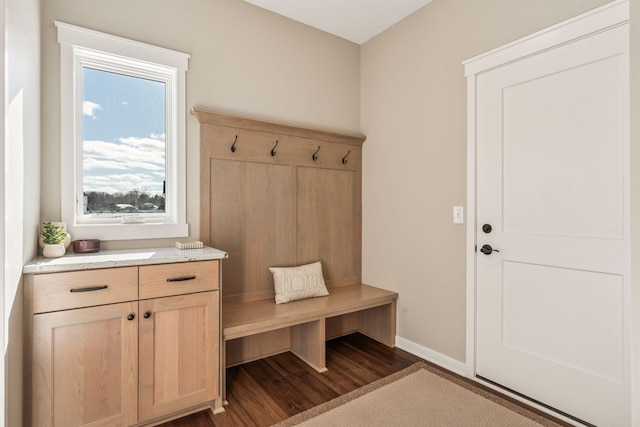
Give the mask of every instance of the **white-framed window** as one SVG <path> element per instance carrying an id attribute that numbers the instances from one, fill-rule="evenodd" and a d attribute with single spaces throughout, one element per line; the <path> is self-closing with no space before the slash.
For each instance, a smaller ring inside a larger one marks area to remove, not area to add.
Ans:
<path id="1" fill-rule="evenodd" d="M 190 55 L 55 21 L 60 45 L 61 97 L 61 216 L 74 239 L 93 238 L 112 240 L 183 237 L 189 235 L 186 221 L 185 78 Z"/>

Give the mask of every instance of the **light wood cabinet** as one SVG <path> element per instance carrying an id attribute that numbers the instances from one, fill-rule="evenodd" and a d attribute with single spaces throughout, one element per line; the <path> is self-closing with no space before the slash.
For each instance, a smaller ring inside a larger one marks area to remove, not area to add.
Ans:
<path id="1" fill-rule="evenodd" d="M 31 363 L 27 369 L 27 395 L 26 424 L 36 427 L 111 426 L 135 426 L 152 425 L 207 408 L 222 410 L 220 379 L 220 336 L 219 260 L 203 261 L 45 274 L 25 274 L 25 296 L 28 336 L 27 355 L 31 355 Z"/>
<path id="2" fill-rule="evenodd" d="M 39 427 L 52 426 L 128 426 L 137 423 L 137 389 L 138 343 L 137 302 L 128 302 L 95 307 L 39 314 L 33 317 L 33 425 Z"/>
<path id="3" fill-rule="evenodd" d="M 151 419 L 214 400 L 219 389 L 219 379 L 216 371 L 219 365 L 219 341 L 210 338 L 218 335 L 218 292 L 206 292 L 187 295 L 140 301 L 140 324 L 139 416 L 142 420 Z"/>

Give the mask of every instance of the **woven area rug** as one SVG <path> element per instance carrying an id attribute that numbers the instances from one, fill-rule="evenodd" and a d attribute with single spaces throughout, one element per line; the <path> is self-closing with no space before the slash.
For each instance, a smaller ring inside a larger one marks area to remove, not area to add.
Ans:
<path id="1" fill-rule="evenodd" d="M 561 426 L 535 413 L 485 391 L 476 386 L 419 361 L 408 368 L 276 424 L 277 427 L 298 426 L 309 427 L 342 426 L 354 427 L 387 426 L 469 426 L 514 427 Z"/>

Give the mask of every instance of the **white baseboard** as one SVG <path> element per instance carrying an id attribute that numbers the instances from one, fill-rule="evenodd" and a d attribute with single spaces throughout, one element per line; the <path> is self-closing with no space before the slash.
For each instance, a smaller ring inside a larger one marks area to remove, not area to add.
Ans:
<path id="1" fill-rule="evenodd" d="M 399 336 L 396 336 L 396 346 L 401 349 L 424 359 L 452 372 L 462 376 L 466 376 L 466 364 L 443 354 L 423 346 Z"/>

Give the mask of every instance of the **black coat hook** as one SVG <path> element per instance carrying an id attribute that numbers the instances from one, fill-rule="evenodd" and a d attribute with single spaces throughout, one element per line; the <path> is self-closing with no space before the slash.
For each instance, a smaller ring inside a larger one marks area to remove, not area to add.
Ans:
<path id="1" fill-rule="evenodd" d="M 276 140 L 276 142 L 270 153 L 272 157 L 275 157 L 276 153 L 276 151 L 275 150 L 278 144 L 278 140 Z"/>
<path id="2" fill-rule="evenodd" d="M 316 151 L 313 155 L 312 157 L 313 161 L 317 161 L 318 157 L 317 155 L 320 150 L 320 146 L 319 145 Z"/>
<path id="3" fill-rule="evenodd" d="M 235 153 L 237 148 L 236 149 L 236 145 L 238 138 L 237 134 L 236 136 L 235 134 L 235 139 L 231 147 L 231 151 Z"/>
<path id="4" fill-rule="evenodd" d="M 350 149 L 347 154 L 342 158 L 342 164 L 346 165 L 348 162 L 347 158 L 350 154 Z"/>

